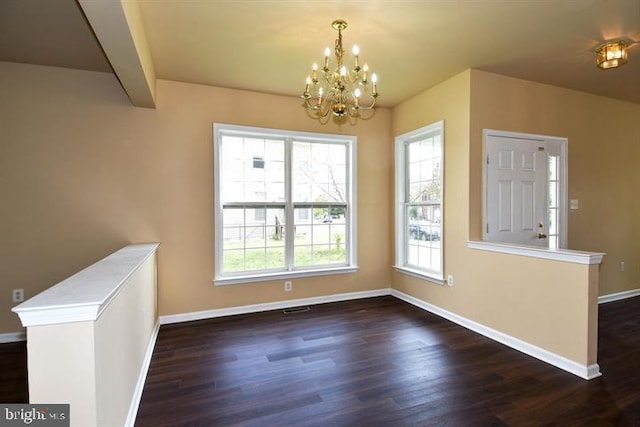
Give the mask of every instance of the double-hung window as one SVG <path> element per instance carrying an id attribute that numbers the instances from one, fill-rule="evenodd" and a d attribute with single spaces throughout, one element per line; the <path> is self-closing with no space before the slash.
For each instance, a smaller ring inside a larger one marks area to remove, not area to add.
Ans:
<path id="1" fill-rule="evenodd" d="M 356 138 L 350 136 L 319 134 L 214 124 L 215 202 L 215 283 L 226 284 L 291 277 L 348 272 L 356 270 L 355 225 L 355 152 Z"/>
<path id="2" fill-rule="evenodd" d="M 396 269 L 421 277 L 441 281 L 443 277 L 443 217 L 442 212 L 443 182 L 443 122 L 439 122 L 397 137 L 395 143 L 396 191 Z"/>

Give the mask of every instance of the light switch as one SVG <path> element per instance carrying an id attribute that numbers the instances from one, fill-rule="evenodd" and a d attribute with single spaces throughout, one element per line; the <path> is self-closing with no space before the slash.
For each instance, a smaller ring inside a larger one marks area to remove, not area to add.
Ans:
<path id="1" fill-rule="evenodd" d="M 577 199 L 570 199 L 570 208 L 571 210 L 575 210 L 579 209 L 579 200 Z"/>

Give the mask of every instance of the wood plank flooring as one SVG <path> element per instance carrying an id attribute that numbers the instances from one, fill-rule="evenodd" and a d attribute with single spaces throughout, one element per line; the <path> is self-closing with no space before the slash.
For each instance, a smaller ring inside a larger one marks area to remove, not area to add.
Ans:
<path id="1" fill-rule="evenodd" d="M 18 342 L 16 343 L 6 343 L 0 345 L 0 403 L 26 403 L 28 400 L 27 367 L 26 342 Z"/>
<path id="2" fill-rule="evenodd" d="M 160 330 L 137 419 L 136 426 L 534 426 L 640 426 L 640 297 L 600 305 L 599 361 L 604 377 L 586 381 L 525 355 L 391 297 L 382 297 L 313 306 L 310 312 L 285 315 L 278 311 L 164 326 Z M 26 402 L 26 360 L 24 343 L 0 345 L 0 403 Z"/>
<path id="3" fill-rule="evenodd" d="M 604 377 L 586 381 L 488 339 L 391 297 L 381 297 L 361 300 L 312 306 L 310 312 L 284 315 L 281 311 L 246 315 L 161 327 L 137 419 L 137 426 L 375 426 L 538 426 L 549 425 L 640 426 L 640 298 L 602 305 L 600 311 L 600 362 Z"/>

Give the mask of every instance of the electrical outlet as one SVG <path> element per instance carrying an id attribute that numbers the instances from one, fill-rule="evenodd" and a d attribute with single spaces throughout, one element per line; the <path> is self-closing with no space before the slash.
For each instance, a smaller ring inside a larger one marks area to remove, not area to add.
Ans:
<path id="1" fill-rule="evenodd" d="M 447 285 L 449 286 L 453 286 L 454 284 L 454 279 L 453 275 L 449 274 L 447 277 Z"/>
<path id="2" fill-rule="evenodd" d="M 620 271 L 623 272 L 625 271 L 625 262 L 623 261 L 621 262 L 620 263 Z"/>
<path id="3" fill-rule="evenodd" d="M 290 281 L 285 281 L 284 284 L 284 290 L 287 292 L 292 291 L 292 282 Z"/>
<path id="4" fill-rule="evenodd" d="M 13 289 L 12 292 L 12 297 L 13 303 L 19 303 L 24 301 L 24 289 Z"/>

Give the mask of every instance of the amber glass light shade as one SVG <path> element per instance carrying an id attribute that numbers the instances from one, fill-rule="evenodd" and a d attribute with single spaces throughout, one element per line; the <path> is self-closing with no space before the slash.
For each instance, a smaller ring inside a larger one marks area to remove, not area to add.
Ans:
<path id="1" fill-rule="evenodd" d="M 597 65 L 602 69 L 606 69 L 615 68 L 627 63 L 628 59 L 627 48 L 628 46 L 626 42 L 622 41 L 617 41 L 604 44 L 597 49 Z"/>

